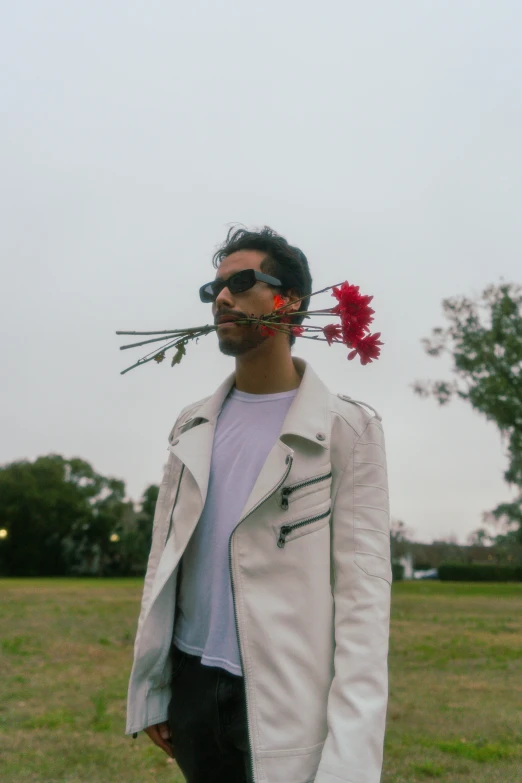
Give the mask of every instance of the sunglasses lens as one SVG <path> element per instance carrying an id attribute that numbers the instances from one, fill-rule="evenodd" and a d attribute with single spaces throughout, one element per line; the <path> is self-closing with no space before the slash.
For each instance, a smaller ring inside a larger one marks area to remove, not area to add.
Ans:
<path id="1" fill-rule="evenodd" d="M 209 283 L 200 289 L 200 297 L 201 301 L 206 303 L 213 302 L 218 294 L 219 290 L 215 291 L 213 283 Z"/>
<path id="2" fill-rule="evenodd" d="M 238 293 L 243 292 L 251 288 L 255 284 L 256 280 L 253 270 L 244 270 L 234 274 L 228 279 L 227 284 L 231 293 Z"/>
<path id="3" fill-rule="evenodd" d="M 226 280 L 217 279 L 205 285 L 200 288 L 200 297 L 201 301 L 207 303 L 214 302 L 221 291 L 224 287 L 228 287 L 229 291 L 234 294 L 243 292 L 249 289 L 255 285 L 256 279 L 254 270 L 243 270 L 232 275 Z"/>

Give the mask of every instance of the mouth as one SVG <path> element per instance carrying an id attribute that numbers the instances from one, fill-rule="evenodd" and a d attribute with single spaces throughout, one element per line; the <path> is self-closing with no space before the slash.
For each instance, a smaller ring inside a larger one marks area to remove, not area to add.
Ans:
<path id="1" fill-rule="evenodd" d="M 221 316 L 221 317 L 217 319 L 216 323 L 218 327 L 228 326 L 235 325 L 235 321 L 238 320 L 237 317 L 231 316 Z"/>

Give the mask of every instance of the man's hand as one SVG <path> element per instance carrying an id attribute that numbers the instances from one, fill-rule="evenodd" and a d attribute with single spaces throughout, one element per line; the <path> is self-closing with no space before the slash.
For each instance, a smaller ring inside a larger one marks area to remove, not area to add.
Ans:
<path id="1" fill-rule="evenodd" d="M 171 734 L 168 724 L 165 722 L 150 726 L 144 729 L 145 732 L 153 742 L 172 758 L 175 758 L 170 740 Z"/>

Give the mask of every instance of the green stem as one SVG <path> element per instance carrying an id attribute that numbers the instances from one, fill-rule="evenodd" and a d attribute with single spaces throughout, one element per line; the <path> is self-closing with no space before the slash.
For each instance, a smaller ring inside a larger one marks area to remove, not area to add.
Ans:
<path id="1" fill-rule="evenodd" d="M 171 332 L 170 334 L 160 337 L 131 344 L 120 346 L 120 350 L 123 350 L 140 346 L 153 343 L 164 340 L 167 340 L 174 335 Z"/>
<path id="2" fill-rule="evenodd" d="M 188 337 L 177 337 L 175 340 L 159 349 L 151 352 L 137 361 L 137 362 L 120 373 L 120 374 L 124 374 L 136 367 L 149 362 L 154 359 L 157 355 L 165 352 L 171 348 L 189 340 L 196 339 L 201 336 L 205 336 L 208 332 L 202 332 L 199 334 L 193 334 Z"/>
<path id="3" fill-rule="evenodd" d="M 184 334 L 194 332 L 199 332 L 205 330 L 212 330 L 216 328 L 215 326 L 209 325 L 199 326 L 201 327 L 190 327 L 183 329 L 176 329 L 152 331 L 116 331 L 116 335 L 134 335 L 138 336 L 143 335 L 143 336 L 150 335 L 159 335 L 163 334 L 167 335 L 174 334 Z"/>
<path id="4" fill-rule="evenodd" d="M 144 357 L 138 360 L 136 363 L 122 371 L 120 374 L 125 374 L 129 371 L 141 365 L 149 362 L 153 360 L 158 354 L 163 352 L 177 344 L 174 342 L 162 348 L 162 351 L 155 351 L 152 356 Z"/>
<path id="5" fill-rule="evenodd" d="M 158 331 L 116 331 L 117 335 L 132 335 L 141 336 L 160 335 L 157 337 L 136 343 L 120 346 L 120 350 L 136 347 L 174 338 L 159 350 L 155 349 L 132 365 L 121 372 L 122 376 L 136 367 L 151 361 L 160 354 L 165 352 L 171 348 L 208 334 L 217 330 L 217 325 L 208 324 L 200 327 L 191 327 L 184 329 L 178 329 Z M 288 334 L 289 328 L 293 324 L 281 324 L 277 319 L 278 314 L 288 314 L 287 307 L 297 301 L 301 301 L 304 297 L 299 297 L 274 311 L 259 318 L 249 317 L 237 320 L 237 324 L 251 324 L 257 326 L 265 326 L 277 332 L 283 332 Z M 318 336 L 324 331 L 321 326 L 308 325 L 303 327 L 308 332 L 316 332 L 315 335 L 302 334 L 297 336 L 306 339 L 329 342 L 326 338 Z M 333 315 L 332 308 L 313 311 L 305 310 L 292 313 L 292 317 L 301 316 L 307 319 L 315 315 Z M 337 286 L 328 286 L 318 291 L 311 293 L 308 298 L 332 289 Z"/>

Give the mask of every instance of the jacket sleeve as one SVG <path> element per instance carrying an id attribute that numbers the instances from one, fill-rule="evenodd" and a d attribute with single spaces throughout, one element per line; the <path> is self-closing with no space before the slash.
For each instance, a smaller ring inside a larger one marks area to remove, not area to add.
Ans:
<path id="1" fill-rule="evenodd" d="M 383 428 L 375 415 L 367 423 L 362 433 L 357 439 L 340 479 L 333 503 L 332 528 L 332 557 L 334 572 L 335 639 L 334 672 L 327 705 L 327 735 L 314 783 L 379 783 L 381 776 L 388 692 L 388 654 L 391 581 L 389 503 L 387 469 Z"/>

